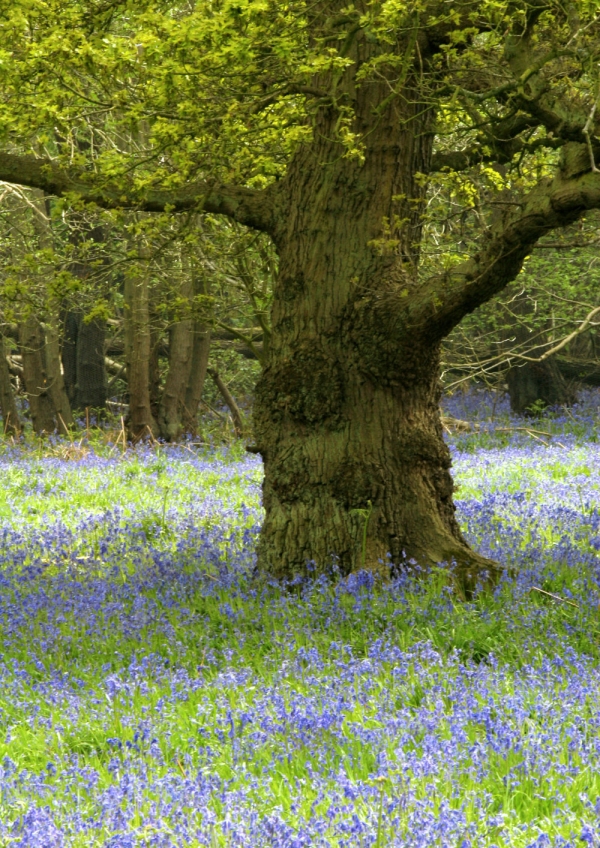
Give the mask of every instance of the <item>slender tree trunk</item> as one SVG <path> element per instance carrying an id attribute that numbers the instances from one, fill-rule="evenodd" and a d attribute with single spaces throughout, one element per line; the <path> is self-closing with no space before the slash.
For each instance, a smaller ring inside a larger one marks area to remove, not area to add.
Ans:
<path id="1" fill-rule="evenodd" d="M 542 362 L 527 362 L 509 369 L 506 377 L 510 399 L 511 410 L 520 415 L 532 415 L 539 414 L 541 407 L 560 405 L 571 405 L 575 400 L 576 396 L 562 374 L 557 361 L 552 357 Z"/>
<path id="2" fill-rule="evenodd" d="M 385 570 L 390 555 L 396 564 L 412 557 L 424 568 L 455 559 L 458 582 L 469 592 L 484 569 L 494 570 L 496 565 L 470 550 L 455 518 L 450 454 L 443 440 L 439 409 L 439 341 L 410 326 L 410 309 L 419 298 L 416 274 L 425 188 L 419 175 L 428 172 L 432 144 L 431 111 L 410 88 L 393 100 L 386 85 L 370 85 L 351 92 L 356 110 L 356 128 L 365 140 L 364 159 L 348 160 L 334 140 L 337 112 L 325 106 L 318 113 L 313 142 L 299 149 L 281 184 L 283 201 L 274 238 L 281 258 L 272 311 L 272 337 L 266 365 L 258 382 L 254 415 L 256 444 L 264 462 L 263 499 L 266 515 L 258 546 L 259 568 L 284 578 L 304 571 L 308 560 L 326 570 L 334 557 L 344 573 L 362 566 Z M 361 41 L 361 61 L 369 55 L 369 46 Z"/>
<path id="3" fill-rule="evenodd" d="M 195 435 L 198 425 L 198 414 L 204 388 L 207 373 L 210 350 L 211 338 L 210 326 L 195 321 L 194 328 L 193 345 L 190 370 L 188 378 L 182 412 L 182 420 L 184 431 Z"/>
<path id="4" fill-rule="evenodd" d="M 0 410 L 2 414 L 4 433 L 5 436 L 19 436 L 21 433 L 21 424 L 18 413 L 7 360 L 7 344 L 4 336 L 0 336 Z"/>
<path id="5" fill-rule="evenodd" d="M 515 361 L 514 366 L 509 369 L 506 378 L 510 398 L 511 410 L 519 415 L 530 415 L 540 411 L 539 406 L 570 405 L 575 402 L 576 395 L 561 372 L 556 357 L 551 357 L 541 362 Z M 531 331 L 528 326 L 528 316 L 532 317 L 534 310 L 535 293 L 528 293 L 511 298 L 508 318 L 510 325 L 510 333 L 514 340 L 510 345 L 518 347 L 518 351 L 532 357 L 541 356 L 547 348 L 547 334 L 543 331 Z"/>
<path id="6" fill-rule="evenodd" d="M 77 342 L 77 386 L 76 395 L 78 409 L 91 408 L 97 410 L 104 409 L 106 405 L 107 383 L 104 350 L 106 334 L 106 322 L 99 320 L 86 321 L 83 315 L 80 320 Z"/>
<path id="7" fill-rule="evenodd" d="M 229 409 L 231 414 L 234 427 L 235 435 L 240 439 L 244 434 L 244 430 L 243 419 L 239 408 L 233 396 L 215 368 L 209 368 L 208 371 L 213 379 L 225 403 Z"/>
<path id="8" fill-rule="evenodd" d="M 158 429 L 150 407 L 149 366 L 151 349 L 150 340 L 149 311 L 149 294 L 148 271 L 144 268 L 138 276 L 128 275 L 125 282 L 125 302 L 126 340 L 130 417 L 130 431 L 133 439 L 141 439 L 158 434 Z"/>
<path id="9" fill-rule="evenodd" d="M 198 413 L 207 373 L 211 340 L 211 329 L 209 323 L 195 319 L 193 326 L 193 340 L 189 371 L 185 391 L 182 402 L 182 420 L 184 431 L 195 435 L 198 425 Z M 208 297 L 210 293 L 210 284 L 204 275 L 199 274 L 193 276 L 194 295 Z"/>
<path id="10" fill-rule="evenodd" d="M 50 397 L 56 414 L 58 431 L 64 435 L 69 435 L 69 427 L 75 425 L 61 369 L 61 356 L 59 336 L 55 321 L 45 324 L 45 361 Z"/>
<path id="11" fill-rule="evenodd" d="M 23 368 L 23 379 L 26 393 L 29 403 L 32 423 L 34 431 L 39 435 L 53 433 L 55 429 L 54 410 L 50 394 L 45 359 L 45 340 L 42 326 L 35 315 L 30 315 L 28 319 L 20 325 L 20 345 Z"/>
<path id="12" fill-rule="evenodd" d="M 70 310 L 64 313 L 63 324 L 63 342 L 61 354 L 63 369 L 63 379 L 68 399 L 72 408 L 76 408 L 77 382 L 77 342 L 79 323 L 79 314 Z"/>
<path id="13" fill-rule="evenodd" d="M 79 410 L 90 408 L 98 410 L 106 407 L 107 380 L 104 351 L 106 332 L 106 325 L 104 321 L 98 320 L 86 321 L 82 311 L 69 311 L 65 318 L 62 358 L 65 384 L 68 397 L 73 407 Z"/>
<path id="14" fill-rule="evenodd" d="M 182 412 L 182 403 L 185 393 L 192 359 L 193 341 L 193 319 L 189 317 L 178 321 L 171 326 L 169 334 L 169 367 L 159 407 L 159 426 L 161 436 L 168 441 L 176 441 L 183 433 Z M 190 276 L 185 276 L 180 295 L 187 301 L 190 306 L 193 293 L 192 281 Z"/>
<path id="15" fill-rule="evenodd" d="M 158 419 L 161 395 L 160 348 L 161 350 L 161 335 L 157 326 L 158 322 L 155 315 L 154 311 L 151 306 L 150 311 L 150 345 L 149 378 L 150 405 L 153 418 Z"/>

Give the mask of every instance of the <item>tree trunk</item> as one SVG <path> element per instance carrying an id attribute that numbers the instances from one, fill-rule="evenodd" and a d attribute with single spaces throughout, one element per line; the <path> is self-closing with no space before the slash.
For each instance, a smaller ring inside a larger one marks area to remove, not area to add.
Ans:
<path id="1" fill-rule="evenodd" d="M 196 433 L 198 425 L 198 413 L 207 373 L 211 340 L 210 326 L 199 322 L 194 322 L 193 344 L 190 368 L 182 413 L 182 420 L 184 432 L 192 434 Z"/>
<path id="2" fill-rule="evenodd" d="M 63 328 L 63 342 L 61 354 L 63 369 L 63 379 L 68 399 L 72 408 L 76 408 L 77 366 L 77 340 L 80 315 L 76 312 L 70 310 L 64 313 Z"/>
<path id="3" fill-rule="evenodd" d="M 68 397 L 74 409 L 82 410 L 86 408 L 104 409 L 106 405 L 107 389 L 107 380 L 104 353 L 106 330 L 106 323 L 97 319 L 87 322 L 82 311 L 69 311 L 65 318 L 62 357 L 65 384 Z"/>
<path id="4" fill-rule="evenodd" d="M 193 322 L 191 317 L 187 317 L 182 320 L 177 321 L 171 326 L 169 334 L 169 367 L 159 407 L 159 426 L 161 436 L 168 441 L 176 441 L 183 433 L 182 410 L 192 358 L 193 342 Z M 191 307 L 191 301 L 193 294 L 193 290 L 191 277 L 187 276 L 184 280 L 181 290 L 181 295 Z"/>
<path id="5" fill-rule="evenodd" d="M 241 438 L 244 434 L 244 430 L 243 419 L 239 408 L 233 396 L 219 374 L 217 370 L 209 367 L 208 371 L 213 379 L 225 403 L 230 411 L 234 427 L 236 437 Z"/>
<path id="6" fill-rule="evenodd" d="M 198 424 L 198 413 L 207 373 L 211 341 L 211 328 L 209 323 L 195 318 L 193 325 L 193 343 L 189 370 L 182 408 L 182 421 L 184 432 L 194 434 L 196 433 Z M 199 297 L 208 297 L 210 293 L 210 284 L 205 274 L 193 274 L 193 280 L 194 296 Z"/>
<path id="7" fill-rule="evenodd" d="M 77 367 L 76 404 L 79 409 L 91 408 L 97 410 L 104 409 L 106 405 L 107 389 L 107 382 L 104 351 L 106 332 L 106 322 L 96 319 L 88 322 L 81 315 L 77 340 Z"/>
<path id="8" fill-rule="evenodd" d="M 546 406 L 565 405 L 572 405 L 575 401 L 576 397 L 563 375 L 555 358 L 551 357 L 543 362 L 529 362 L 510 368 L 506 377 L 510 399 L 511 411 L 520 415 L 532 415 L 539 414 Z"/>
<path id="9" fill-rule="evenodd" d="M 563 405 L 570 405 L 576 401 L 576 395 L 560 371 L 555 355 L 541 362 L 515 361 L 515 365 L 508 370 L 506 378 L 512 412 L 521 415 L 530 415 L 538 413 L 546 406 Z M 535 292 L 521 293 L 509 299 L 510 309 L 505 306 L 510 328 L 511 335 L 514 339 L 510 344 L 526 355 L 533 358 L 541 356 L 547 348 L 547 333 L 542 329 L 532 330 L 527 322 L 534 317 L 535 307 Z"/>
<path id="10" fill-rule="evenodd" d="M 52 433 L 55 429 L 54 410 L 49 390 L 45 359 L 45 340 L 42 326 L 35 315 L 31 315 L 20 327 L 20 345 L 22 357 L 24 386 L 29 403 L 32 423 L 34 431 L 39 435 Z"/>
<path id="11" fill-rule="evenodd" d="M 160 360 L 161 349 L 163 346 L 159 329 L 155 320 L 155 313 L 151 306 L 150 311 L 150 346 L 149 379 L 150 406 L 153 418 L 157 420 L 159 413 L 161 394 L 161 383 Z"/>
<path id="12" fill-rule="evenodd" d="M 20 436 L 21 432 L 21 425 L 18 413 L 7 360 L 7 344 L 4 337 L 0 335 L 0 409 L 2 416 L 4 432 L 4 436 Z"/>
<path id="13" fill-rule="evenodd" d="M 45 325 L 45 361 L 50 397 L 56 414 L 58 431 L 63 435 L 69 435 L 69 427 L 75 425 L 61 369 L 61 355 L 58 331 L 54 321 Z"/>
<path id="14" fill-rule="evenodd" d="M 148 273 L 146 269 L 142 269 L 142 273 L 136 276 L 128 275 L 125 282 L 125 305 L 126 337 L 130 418 L 129 426 L 132 438 L 136 440 L 158 435 L 158 429 L 150 407 L 149 364 L 151 351 L 149 317 L 149 294 Z"/>
<path id="15" fill-rule="evenodd" d="M 334 141 L 337 112 L 323 106 L 317 116 L 313 142 L 300 148 L 280 185 L 287 204 L 280 209 L 274 237 L 281 258 L 272 309 L 272 337 L 266 365 L 258 382 L 254 415 L 256 446 L 264 461 L 263 499 L 266 515 L 258 546 L 258 567 L 282 578 L 305 572 L 307 561 L 323 571 L 335 560 L 343 574 L 361 567 L 386 570 L 390 555 L 395 564 L 413 557 L 423 568 L 455 560 L 458 583 L 469 592 L 484 570 L 497 572 L 495 564 L 469 550 L 454 515 L 450 454 L 443 440 L 439 409 L 439 339 L 410 327 L 411 309 L 420 296 L 416 275 L 425 186 L 418 175 L 428 172 L 432 144 L 431 111 L 408 86 L 402 97 L 390 98 L 387 84 L 349 88 L 356 112 L 356 130 L 365 139 L 364 160 L 346 158 L 340 144 Z M 357 61 L 366 60 L 370 47 L 362 40 Z"/>

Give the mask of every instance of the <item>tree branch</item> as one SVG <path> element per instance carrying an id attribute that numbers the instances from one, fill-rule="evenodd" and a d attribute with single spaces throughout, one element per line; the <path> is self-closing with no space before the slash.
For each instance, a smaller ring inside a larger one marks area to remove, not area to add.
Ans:
<path id="1" fill-rule="evenodd" d="M 417 292 L 410 306 L 408 319 L 411 326 L 421 326 L 425 336 L 442 339 L 468 314 L 498 293 L 518 275 L 525 259 L 539 238 L 555 229 L 572 223 L 589 209 L 600 208 L 600 175 L 589 170 L 588 152 L 585 145 L 570 143 L 565 146 L 560 169 L 554 178 L 542 180 L 526 198 L 519 208 L 511 212 L 493 228 L 483 249 L 470 259 L 429 280 Z"/>
<path id="2" fill-rule="evenodd" d="M 205 182 L 196 182 L 174 189 L 150 189 L 140 192 L 131 185 L 122 187 L 93 181 L 95 174 L 62 168 L 52 160 L 30 156 L 0 152 L 0 181 L 40 189 L 51 195 L 60 196 L 73 195 L 82 200 L 107 209 L 128 208 L 150 212 L 163 212 L 168 209 L 177 212 L 192 210 L 224 215 L 248 227 L 268 232 L 274 227 L 275 207 L 274 199 L 275 187 L 258 191 L 239 186 Z"/>
<path id="3" fill-rule="evenodd" d="M 464 171 L 478 164 L 489 163 L 510 165 L 515 156 L 529 153 L 533 153 L 541 148 L 552 149 L 559 149 L 566 143 L 563 139 L 546 136 L 529 142 L 522 139 L 498 140 L 495 144 L 491 145 L 485 140 L 464 150 L 452 151 L 440 151 L 433 154 L 430 173 L 446 170 L 457 171 Z"/>

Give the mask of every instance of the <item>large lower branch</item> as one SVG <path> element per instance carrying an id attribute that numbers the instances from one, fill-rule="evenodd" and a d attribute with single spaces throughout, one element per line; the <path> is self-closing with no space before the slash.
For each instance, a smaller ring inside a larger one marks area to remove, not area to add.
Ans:
<path id="1" fill-rule="evenodd" d="M 409 323 L 413 326 L 421 326 L 428 336 L 439 339 L 444 337 L 468 314 L 497 294 L 518 275 L 525 259 L 538 239 L 552 230 L 572 223 L 588 210 L 600 207 L 600 174 L 586 170 L 580 163 L 587 163 L 587 151 L 584 145 L 571 143 L 565 146 L 560 170 L 553 179 L 542 180 L 517 209 L 496 225 L 482 250 L 466 261 L 427 281 L 409 304 Z"/>
<path id="2" fill-rule="evenodd" d="M 196 182 L 174 189 L 149 189 L 142 192 L 136 191 L 131 184 L 115 185 L 90 173 L 66 169 L 49 159 L 0 152 L 0 181 L 40 189 L 51 195 L 60 196 L 72 195 L 103 208 L 131 208 L 142 211 L 161 212 L 169 209 L 176 212 L 191 210 L 222 214 L 242 224 L 261 231 L 270 232 L 273 226 L 274 210 L 274 188 L 258 191 L 235 185 L 225 185 L 209 182 Z"/>

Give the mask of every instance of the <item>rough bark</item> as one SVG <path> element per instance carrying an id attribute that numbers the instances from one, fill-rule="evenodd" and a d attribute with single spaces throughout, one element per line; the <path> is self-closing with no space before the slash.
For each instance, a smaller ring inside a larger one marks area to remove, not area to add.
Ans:
<path id="1" fill-rule="evenodd" d="M 129 410 L 130 418 L 129 425 L 131 437 L 135 440 L 156 436 L 158 432 L 157 424 L 152 414 L 150 402 L 149 373 L 149 365 L 151 349 L 149 318 L 149 296 L 148 275 L 145 270 L 138 275 L 128 275 L 125 282 L 125 309 L 129 402 Z"/>
<path id="2" fill-rule="evenodd" d="M 0 410 L 2 415 L 4 434 L 5 436 L 19 436 L 21 433 L 21 424 L 18 413 L 7 358 L 7 344 L 4 336 L 0 336 Z"/>
<path id="3" fill-rule="evenodd" d="M 186 317 L 172 324 L 169 333 L 169 367 L 160 402 L 158 422 L 161 436 L 168 441 L 175 441 L 180 437 L 183 431 L 182 410 L 192 359 L 194 337 L 192 317 Z M 193 295 L 193 285 L 190 275 L 184 279 L 180 295 L 190 303 Z"/>
<path id="4" fill-rule="evenodd" d="M 413 557 L 424 569 L 443 561 L 456 561 L 460 585 L 472 589 L 483 568 L 494 571 L 496 566 L 470 550 L 455 519 L 449 453 L 443 439 L 439 413 L 439 344 L 402 319 L 401 307 L 415 287 L 424 187 L 416 174 L 428 172 L 432 148 L 431 111 L 408 86 L 405 98 L 389 101 L 389 87 L 383 83 L 353 92 L 357 131 L 365 134 L 364 162 L 345 159 L 333 140 L 336 112 L 323 107 L 318 116 L 314 142 L 299 150 L 282 184 L 289 198 L 275 236 L 280 262 L 272 313 L 272 336 L 266 365 L 257 386 L 254 420 L 256 447 L 265 463 L 263 497 L 266 514 L 258 550 L 259 566 L 281 577 L 303 572 L 309 560 L 319 569 L 328 569 L 334 557 L 343 574 L 362 566 L 386 570 L 390 555 L 396 564 Z M 381 325 L 381 315 L 393 312 L 399 324 L 389 336 Z M 357 63 L 371 55 L 365 41 L 359 43 Z M 366 548 L 362 548 L 366 522 Z"/>
<path id="5" fill-rule="evenodd" d="M 20 343 L 25 391 L 28 400 L 33 429 L 39 435 L 54 433 L 55 425 L 54 410 L 50 394 L 45 361 L 45 341 L 43 328 L 36 316 L 32 314 L 20 326 Z"/>

